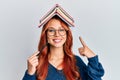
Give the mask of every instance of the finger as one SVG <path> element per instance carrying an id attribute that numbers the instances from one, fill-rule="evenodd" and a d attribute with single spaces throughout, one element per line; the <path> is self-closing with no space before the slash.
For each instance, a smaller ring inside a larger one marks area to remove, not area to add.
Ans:
<path id="1" fill-rule="evenodd" d="M 38 60 L 35 60 L 30 63 L 32 64 L 38 63 Z"/>
<path id="2" fill-rule="evenodd" d="M 78 49 L 79 51 L 79 53 L 83 53 L 84 52 L 84 48 L 83 47 Z"/>
<path id="3" fill-rule="evenodd" d="M 39 54 L 39 51 L 37 51 L 32 55 L 35 56 Z"/>
<path id="4" fill-rule="evenodd" d="M 39 53 L 39 51 L 37 51 L 32 55 L 33 57 L 38 55 Z"/>
<path id="5" fill-rule="evenodd" d="M 81 56 L 85 56 L 85 55 L 80 53 Z"/>
<path id="6" fill-rule="evenodd" d="M 82 38 L 80 37 L 79 36 L 80 41 L 84 48 L 86 45 Z"/>
<path id="7" fill-rule="evenodd" d="M 34 63 L 38 62 L 38 59 L 37 58 L 33 58 L 27 61 L 28 63 L 29 64 L 34 65 Z"/>
<path id="8" fill-rule="evenodd" d="M 84 48 L 82 47 L 78 49 L 80 54 L 80 55 L 85 56 L 84 53 Z"/>
<path id="9" fill-rule="evenodd" d="M 80 51 L 83 51 L 85 49 L 82 47 L 77 49 Z"/>
<path id="10" fill-rule="evenodd" d="M 36 51 L 33 55 L 28 58 L 30 59 L 34 57 L 39 54 L 39 51 Z"/>
<path id="11" fill-rule="evenodd" d="M 34 66 L 34 67 L 38 65 L 38 60 L 33 60 L 35 61 L 28 62 L 29 67 L 30 66 Z"/>
<path id="12" fill-rule="evenodd" d="M 38 60 L 38 58 L 39 57 L 35 56 L 27 60 L 31 61 L 29 62 L 36 60 Z"/>

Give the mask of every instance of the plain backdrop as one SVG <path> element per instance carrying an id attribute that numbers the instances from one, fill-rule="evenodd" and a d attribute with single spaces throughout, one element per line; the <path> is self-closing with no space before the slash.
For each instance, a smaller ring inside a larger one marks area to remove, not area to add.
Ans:
<path id="1" fill-rule="evenodd" d="M 120 70 L 120 57 L 119 59 L 120 53 L 120 35 L 119 37 L 120 31 L 120 1 L 118 0 L 0 0 L 0 80 L 22 80 L 24 73 L 27 68 L 27 58 L 34 53 L 37 49 L 38 44 L 41 31 L 41 28 L 38 28 L 40 18 L 56 4 L 58 4 L 66 10 L 74 19 L 75 23 L 75 27 L 71 27 L 71 28 L 73 35 L 73 50 L 74 54 L 79 55 L 78 50 L 78 48 L 82 46 L 79 40 L 80 35 L 89 47 L 91 49 L 98 55 L 99 55 L 99 60 L 102 64 L 105 70 L 105 75 L 101 78 L 104 80 L 120 80 L 119 74 Z M 85 62 L 87 65 L 87 59 L 84 57 L 80 56 Z"/>

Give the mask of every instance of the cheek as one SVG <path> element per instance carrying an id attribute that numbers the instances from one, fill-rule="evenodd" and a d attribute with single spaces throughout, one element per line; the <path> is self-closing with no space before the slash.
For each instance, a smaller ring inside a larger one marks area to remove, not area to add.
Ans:
<path id="1" fill-rule="evenodd" d="M 63 36 L 64 43 L 65 41 L 66 43 L 67 36 Z"/>
<path id="2" fill-rule="evenodd" d="M 47 36 L 47 42 L 49 43 L 53 43 L 53 40 L 52 42 L 53 38 L 54 37 Z"/>
<path id="3" fill-rule="evenodd" d="M 47 42 L 50 43 L 51 38 L 49 37 L 47 37 Z"/>

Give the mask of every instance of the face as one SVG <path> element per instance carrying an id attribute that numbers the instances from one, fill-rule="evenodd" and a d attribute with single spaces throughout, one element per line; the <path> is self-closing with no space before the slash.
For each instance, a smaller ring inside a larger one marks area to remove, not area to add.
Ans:
<path id="1" fill-rule="evenodd" d="M 66 40 L 66 35 L 67 37 L 66 32 L 66 31 L 62 26 L 59 20 L 53 19 L 49 22 L 48 23 L 47 36 L 48 43 L 53 47 L 63 47 L 64 44 Z"/>

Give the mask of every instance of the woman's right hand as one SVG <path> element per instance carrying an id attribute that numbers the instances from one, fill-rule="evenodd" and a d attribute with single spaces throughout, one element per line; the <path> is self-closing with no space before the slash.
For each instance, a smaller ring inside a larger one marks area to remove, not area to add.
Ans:
<path id="1" fill-rule="evenodd" d="M 31 56 L 29 57 L 27 61 L 28 69 L 28 73 L 29 75 L 33 75 L 36 71 L 36 68 L 38 64 L 38 56 L 35 55 L 39 54 L 39 51 L 38 51 L 36 52 Z"/>

